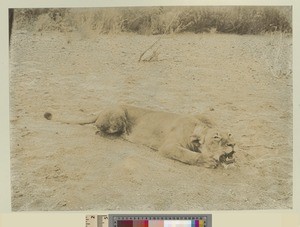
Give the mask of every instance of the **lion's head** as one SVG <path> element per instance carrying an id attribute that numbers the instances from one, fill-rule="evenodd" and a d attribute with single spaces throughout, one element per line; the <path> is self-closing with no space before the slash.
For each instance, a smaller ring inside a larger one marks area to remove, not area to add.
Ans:
<path id="1" fill-rule="evenodd" d="M 227 133 L 222 131 L 217 128 L 213 127 L 210 128 L 196 127 L 194 132 L 191 138 L 191 143 L 195 147 L 194 151 L 202 153 L 208 155 L 214 159 L 218 164 L 229 164 L 235 161 L 234 157 L 235 149 L 234 151 L 235 143 L 234 139 L 231 133 Z"/>

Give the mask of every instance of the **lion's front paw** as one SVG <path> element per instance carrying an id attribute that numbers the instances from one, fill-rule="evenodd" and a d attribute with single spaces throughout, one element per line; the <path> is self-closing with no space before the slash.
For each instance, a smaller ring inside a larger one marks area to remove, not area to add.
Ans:
<path id="1" fill-rule="evenodd" d="M 203 156 L 201 157 L 199 157 L 199 159 L 197 163 L 199 164 L 197 165 L 203 166 L 207 168 L 217 168 L 217 167 L 219 164 L 218 160 L 217 160 L 212 156 L 201 155 Z"/>
<path id="2" fill-rule="evenodd" d="M 204 166 L 204 167 L 214 169 L 218 167 L 218 163 L 214 160 L 212 160 L 210 161 L 205 163 Z"/>

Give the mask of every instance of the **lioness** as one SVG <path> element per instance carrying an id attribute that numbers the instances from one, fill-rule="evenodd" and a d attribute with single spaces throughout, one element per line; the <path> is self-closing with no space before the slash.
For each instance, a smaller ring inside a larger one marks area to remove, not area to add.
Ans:
<path id="1" fill-rule="evenodd" d="M 96 133 L 103 135 L 107 135 L 121 137 L 130 142 L 141 144 L 156 150 L 164 156 L 191 165 L 201 165 L 214 168 L 221 164 L 228 164 L 234 162 L 233 154 L 235 144 L 231 134 L 220 131 L 216 124 L 201 114 L 197 115 L 185 116 L 173 113 L 152 110 L 126 105 L 121 105 L 116 107 L 109 109 L 87 119 L 76 121 L 59 121 L 64 123 L 87 124 L 95 123 L 94 124 L 98 130 Z M 52 120 L 52 114 L 47 112 L 43 115 L 47 120 Z"/>

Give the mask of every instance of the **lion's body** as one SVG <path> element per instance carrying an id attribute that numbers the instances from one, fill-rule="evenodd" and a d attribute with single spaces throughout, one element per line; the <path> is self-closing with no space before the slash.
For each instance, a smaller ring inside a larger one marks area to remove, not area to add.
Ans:
<path id="1" fill-rule="evenodd" d="M 108 109 L 94 116 L 87 119 L 78 121 L 77 124 L 85 124 L 94 123 L 97 128 L 102 135 L 114 135 L 119 136 L 131 142 L 144 145 L 160 152 L 163 156 L 180 161 L 184 163 L 195 165 L 204 165 L 210 167 L 215 167 L 219 162 L 219 157 L 227 151 L 228 146 L 234 147 L 230 134 L 220 132 L 214 123 L 206 117 L 202 115 L 187 116 L 178 114 L 152 110 L 126 105 L 122 105 Z M 72 121 L 67 123 L 76 123 L 76 121 Z M 220 138 L 215 138 L 217 133 Z"/>

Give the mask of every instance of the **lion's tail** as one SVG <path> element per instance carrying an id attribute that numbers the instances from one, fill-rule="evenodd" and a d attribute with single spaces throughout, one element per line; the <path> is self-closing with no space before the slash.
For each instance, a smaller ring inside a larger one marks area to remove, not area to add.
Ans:
<path id="1" fill-rule="evenodd" d="M 52 113 L 48 112 L 45 112 L 44 114 L 44 118 L 48 119 L 46 120 L 51 120 L 57 122 L 68 124 L 78 124 L 80 125 L 91 124 L 97 121 L 98 115 L 93 115 L 87 116 L 81 119 L 57 119 L 53 118 L 53 117 Z"/>

